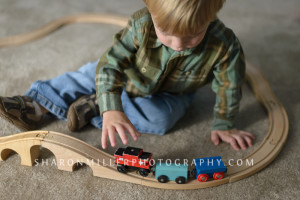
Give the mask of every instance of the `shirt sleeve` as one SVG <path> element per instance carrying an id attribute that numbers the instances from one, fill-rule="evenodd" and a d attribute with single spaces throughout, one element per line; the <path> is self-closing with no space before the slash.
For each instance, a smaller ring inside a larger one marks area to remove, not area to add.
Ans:
<path id="1" fill-rule="evenodd" d="M 119 32 L 114 36 L 114 40 L 113 44 L 101 57 L 98 63 L 96 71 L 95 83 L 96 85 L 97 102 L 99 106 L 101 117 L 104 111 L 113 110 L 123 111 L 121 99 L 121 94 L 126 81 L 124 74 L 124 70 L 130 67 L 133 59 L 138 48 L 138 43 L 135 26 L 133 18 L 130 18 L 126 27 Z"/>
<path id="2" fill-rule="evenodd" d="M 245 60 L 242 48 L 237 38 L 235 36 L 229 46 L 227 51 L 223 57 L 217 64 L 214 68 L 214 78 L 212 84 L 212 89 L 216 94 L 216 102 L 214 108 L 214 119 L 212 127 L 212 130 L 229 130 L 235 128 L 234 120 L 236 116 L 239 111 L 239 106 L 242 94 L 241 86 L 245 76 Z"/>

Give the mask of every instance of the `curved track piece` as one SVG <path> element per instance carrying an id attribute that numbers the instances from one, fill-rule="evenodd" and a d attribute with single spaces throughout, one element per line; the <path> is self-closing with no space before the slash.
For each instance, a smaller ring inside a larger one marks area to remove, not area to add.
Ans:
<path id="1" fill-rule="evenodd" d="M 127 18 L 119 16 L 117 16 L 106 14 L 83 14 L 79 15 L 62 17 L 47 24 L 42 27 L 30 32 L 23 34 L 21 34 L 0 39 L 0 48 L 8 46 L 23 44 L 42 37 L 62 27 L 63 26 L 74 23 L 97 23 L 110 24 L 117 25 L 122 27 L 126 26 L 127 22 Z"/>
<path id="2" fill-rule="evenodd" d="M 95 176 L 134 183 L 152 187 L 168 189 L 194 189 L 211 187 L 239 180 L 247 177 L 259 171 L 268 165 L 278 155 L 284 144 L 288 135 L 288 118 L 285 110 L 273 93 L 268 83 L 260 72 L 252 65 L 247 62 L 247 78 L 257 98 L 264 106 L 268 113 L 270 124 L 268 133 L 261 144 L 250 154 L 246 156 L 243 160 L 254 160 L 254 166 L 239 166 L 236 164 L 227 167 L 228 171 L 224 179 L 199 183 L 196 179 L 189 181 L 185 184 L 177 184 L 173 182 L 161 184 L 154 179 L 153 174 L 146 177 L 141 177 L 135 172 L 124 174 L 119 173 L 115 166 L 111 166 L 114 162 L 114 157 L 84 142 L 72 137 L 59 133 L 48 131 L 38 131 L 26 132 L 10 136 L 0 138 L 0 151 L 1 155 L 0 160 L 5 160 L 9 155 L 12 149 L 20 155 L 22 165 L 32 166 L 33 162 L 39 155 L 39 146 L 46 148 L 53 152 L 56 157 L 58 168 L 62 170 L 73 171 L 74 167 L 77 162 L 83 162 L 91 167 Z M 43 36 L 66 24 L 78 22 L 87 22 L 115 24 L 121 26 L 126 26 L 127 19 L 120 17 L 105 15 L 79 15 L 72 17 L 66 17 L 56 20 L 41 28 L 26 34 L 0 39 L 0 47 L 21 44 Z"/>

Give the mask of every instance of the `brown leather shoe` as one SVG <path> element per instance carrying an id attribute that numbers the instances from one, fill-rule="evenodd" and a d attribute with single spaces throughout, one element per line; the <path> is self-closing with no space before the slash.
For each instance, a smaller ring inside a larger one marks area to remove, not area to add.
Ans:
<path id="1" fill-rule="evenodd" d="M 68 127 L 70 131 L 77 131 L 81 129 L 83 127 L 90 123 L 91 119 L 96 116 L 99 115 L 99 110 L 98 106 L 96 102 L 96 95 L 94 94 L 92 95 L 85 95 L 81 97 L 72 104 L 71 105 L 68 111 L 67 116 L 67 121 Z"/>
<path id="2" fill-rule="evenodd" d="M 42 117 L 41 115 L 39 116 L 36 115 L 35 110 L 33 103 L 34 102 L 30 97 L 26 96 L 15 96 L 13 97 L 0 97 L 0 117 L 19 128 L 19 129 L 27 131 L 31 130 L 35 130 Z"/>

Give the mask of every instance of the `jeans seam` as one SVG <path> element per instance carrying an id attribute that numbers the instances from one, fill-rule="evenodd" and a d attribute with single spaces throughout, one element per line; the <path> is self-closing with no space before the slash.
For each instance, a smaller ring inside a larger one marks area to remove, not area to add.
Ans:
<path id="1" fill-rule="evenodd" d="M 32 90 L 28 92 L 28 96 L 32 98 L 41 105 L 48 110 L 48 111 L 56 116 L 61 119 L 66 120 L 65 114 L 68 112 L 64 109 L 56 105 L 52 102 L 40 94 L 39 94 L 37 90 Z"/>

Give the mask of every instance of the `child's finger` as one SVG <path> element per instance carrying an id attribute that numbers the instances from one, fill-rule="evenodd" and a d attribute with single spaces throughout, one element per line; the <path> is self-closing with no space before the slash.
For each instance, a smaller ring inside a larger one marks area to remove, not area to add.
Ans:
<path id="1" fill-rule="evenodd" d="M 249 136 L 244 136 L 245 141 L 246 140 L 248 147 L 251 147 L 252 146 L 252 142 L 251 138 L 247 137 Z"/>
<path id="2" fill-rule="evenodd" d="M 232 144 L 230 145 L 234 148 L 233 149 L 238 151 L 239 150 L 240 150 L 239 146 L 238 146 L 235 138 L 231 135 L 220 134 L 218 133 L 219 136 L 222 140 L 223 141 L 227 143 Z"/>
<path id="3" fill-rule="evenodd" d="M 105 149 L 107 148 L 107 144 L 106 146 L 107 142 L 107 137 L 108 133 L 106 128 L 104 128 L 103 127 L 101 140 L 102 144 L 102 148 Z"/>
<path id="4" fill-rule="evenodd" d="M 140 135 L 140 133 L 133 127 L 129 124 L 127 124 L 123 125 L 127 128 L 126 129 L 133 139 L 134 140 L 136 141 Z"/>
<path id="5" fill-rule="evenodd" d="M 217 132 L 213 131 L 211 133 L 211 141 L 215 144 L 213 145 L 218 145 L 220 140 L 218 135 Z"/>
<path id="6" fill-rule="evenodd" d="M 239 151 L 240 149 L 240 148 L 237 144 L 236 140 L 233 138 L 230 140 L 230 143 L 234 150 Z"/>
<path id="7" fill-rule="evenodd" d="M 117 127 L 116 125 L 116 130 L 118 133 L 123 143 L 123 144 L 127 144 L 128 142 L 127 136 L 126 136 L 124 128 L 122 126 L 118 125 Z"/>
<path id="8" fill-rule="evenodd" d="M 128 126 L 131 130 L 132 128 L 132 133 L 133 133 L 138 137 L 142 136 L 141 135 L 137 130 L 134 125 L 130 122 L 131 123 L 127 124 L 127 128 Z"/>
<path id="9" fill-rule="evenodd" d="M 252 134 L 248 132 L 244 131 L 240 131 L 241 134 L 242 132 L 242 134 L 247 136 L 253 139 L 255 139 L 255 136 Z"/>
<path id="10" fill-rule="evenodd" d="M 233 137 L 237 140 L 238 144 L 242 149 L 246 149 L 247 148 L 243 137 L 239 135 L 233 135 Z"/>
<path id="11" fill-rule="evenodd" d="M 138 137 L 142 136 L 140 135 L 142 134 L 135 129 L 135 132 Z"/>
<path id="12" fill-rule="evenodd" d="M 108 134 L 110 142 L 112 147 L 115 147 L 116 146 L 116 142 L 115 129 L 115 128 L 111 126 L 109 127 L 108 128 Z"/>

